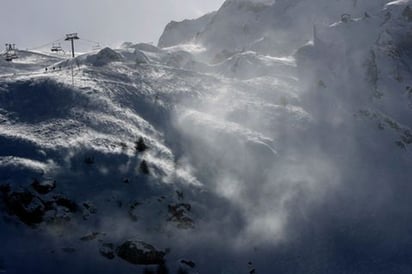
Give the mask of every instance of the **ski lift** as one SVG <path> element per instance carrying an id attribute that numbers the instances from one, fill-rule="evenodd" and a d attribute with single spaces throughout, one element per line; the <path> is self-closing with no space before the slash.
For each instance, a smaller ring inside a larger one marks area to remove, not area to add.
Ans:
<path id="1" fill-rule="evenodd" d="M 9 62 L 13 61 L 13 60 L 18 58 L 17 54 L 13 53 L 9 54 L 11 53 L 6 53 L 6 55 L 5 60 Z"/>
<path id="2" fill-rule="evenodd" d="M 100 50 L 101 48 L 101 47 L 100 43 L 96 43 L 93 47 L 92 49 L 95 51 L 96 50 Z"/>
<path id="3" fill-rule="evenodd" d="M 10 58 L 15 59 L 19 58 L 18 57 L 16 51 L 12 50 L 14 51 L 10 52 L 9 53 Z"/>
<path id="4" fill-rule="evenodd" d="M 13 60 L 18 58 L 17 51 L 15 44 L 6 44 L 6 47 L 5 60 L 9 62 L 13 61 Z"/>
<path id="5" fill-rule="evenodd" d="M 63 50 L 60 43 L 56 44 L 53 44 L 51 48 L 51 52 L 52 52 L 56 53 L 63 52 Z"/>

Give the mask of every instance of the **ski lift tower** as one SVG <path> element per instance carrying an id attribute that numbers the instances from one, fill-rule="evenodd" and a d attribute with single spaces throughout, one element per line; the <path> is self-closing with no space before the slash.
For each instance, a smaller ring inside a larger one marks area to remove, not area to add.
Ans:
<path id="1" fill-rule="evenodd" d="M 79 38 L 77 33 L 69 33 L 71 34 L 66 34 L 65 42 L 66 41 L 71 41 L 72 52 L 72 56 L 73 58 L 75 57 L 74 46 L 74 40 L 78 40 L 81 38 Z"/>

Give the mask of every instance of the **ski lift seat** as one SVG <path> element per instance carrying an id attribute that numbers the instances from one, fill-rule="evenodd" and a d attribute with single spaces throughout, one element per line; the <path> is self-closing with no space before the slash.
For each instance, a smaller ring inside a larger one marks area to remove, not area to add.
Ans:
<path id="1" fill-rule="evenodd" d="M 52 45 L 51 50 L 53 52 L 58 52 L 63 51 L 63 50 L 60 44 L 58 45 Z"/>

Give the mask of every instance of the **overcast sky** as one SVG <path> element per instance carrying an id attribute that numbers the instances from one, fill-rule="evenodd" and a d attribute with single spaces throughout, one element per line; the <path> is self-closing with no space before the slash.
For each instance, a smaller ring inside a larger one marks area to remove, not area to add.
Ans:
<path id="1" fill-rule="evenodd" d="M 167 23 L 172 20 L 179 20 L 195 18 L 205 13 L 218 9 L 225 0 L 69 0 L 2 0 L 2 5 L 0 11 L 0 40 L 2 48 L 6 42 L 16 43 L 19 48 L 32 48 L 63 37 L 65 33 L 78 32 L 81 38 L 101 42 L 105 44 L 114 45 L 125 41 L 140 42 L 153 42 L 157 44 L 158 39 Z"/>

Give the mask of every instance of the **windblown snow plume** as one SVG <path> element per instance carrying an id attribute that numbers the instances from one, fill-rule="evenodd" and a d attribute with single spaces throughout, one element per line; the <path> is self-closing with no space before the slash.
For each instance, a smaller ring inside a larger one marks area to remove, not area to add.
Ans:
<path id="1" fill-rule="evenodd" d="M 410 114 L 412 106 L 412 53 L 411 49 L 412 1 L 324 0 L 265 1 L 227 0 L 219 10 L 197 19 L 168 23 L 158 45 L 125 43 L 118 49 L 107 48 L 72 58 L 19 50 L 20 59 L 9 63 L 0 61 L 0 190 L 1 233 L 0 272 L 11 273 L 132 273 L 411 273 L 410 196 L 412 125 Z"/>

